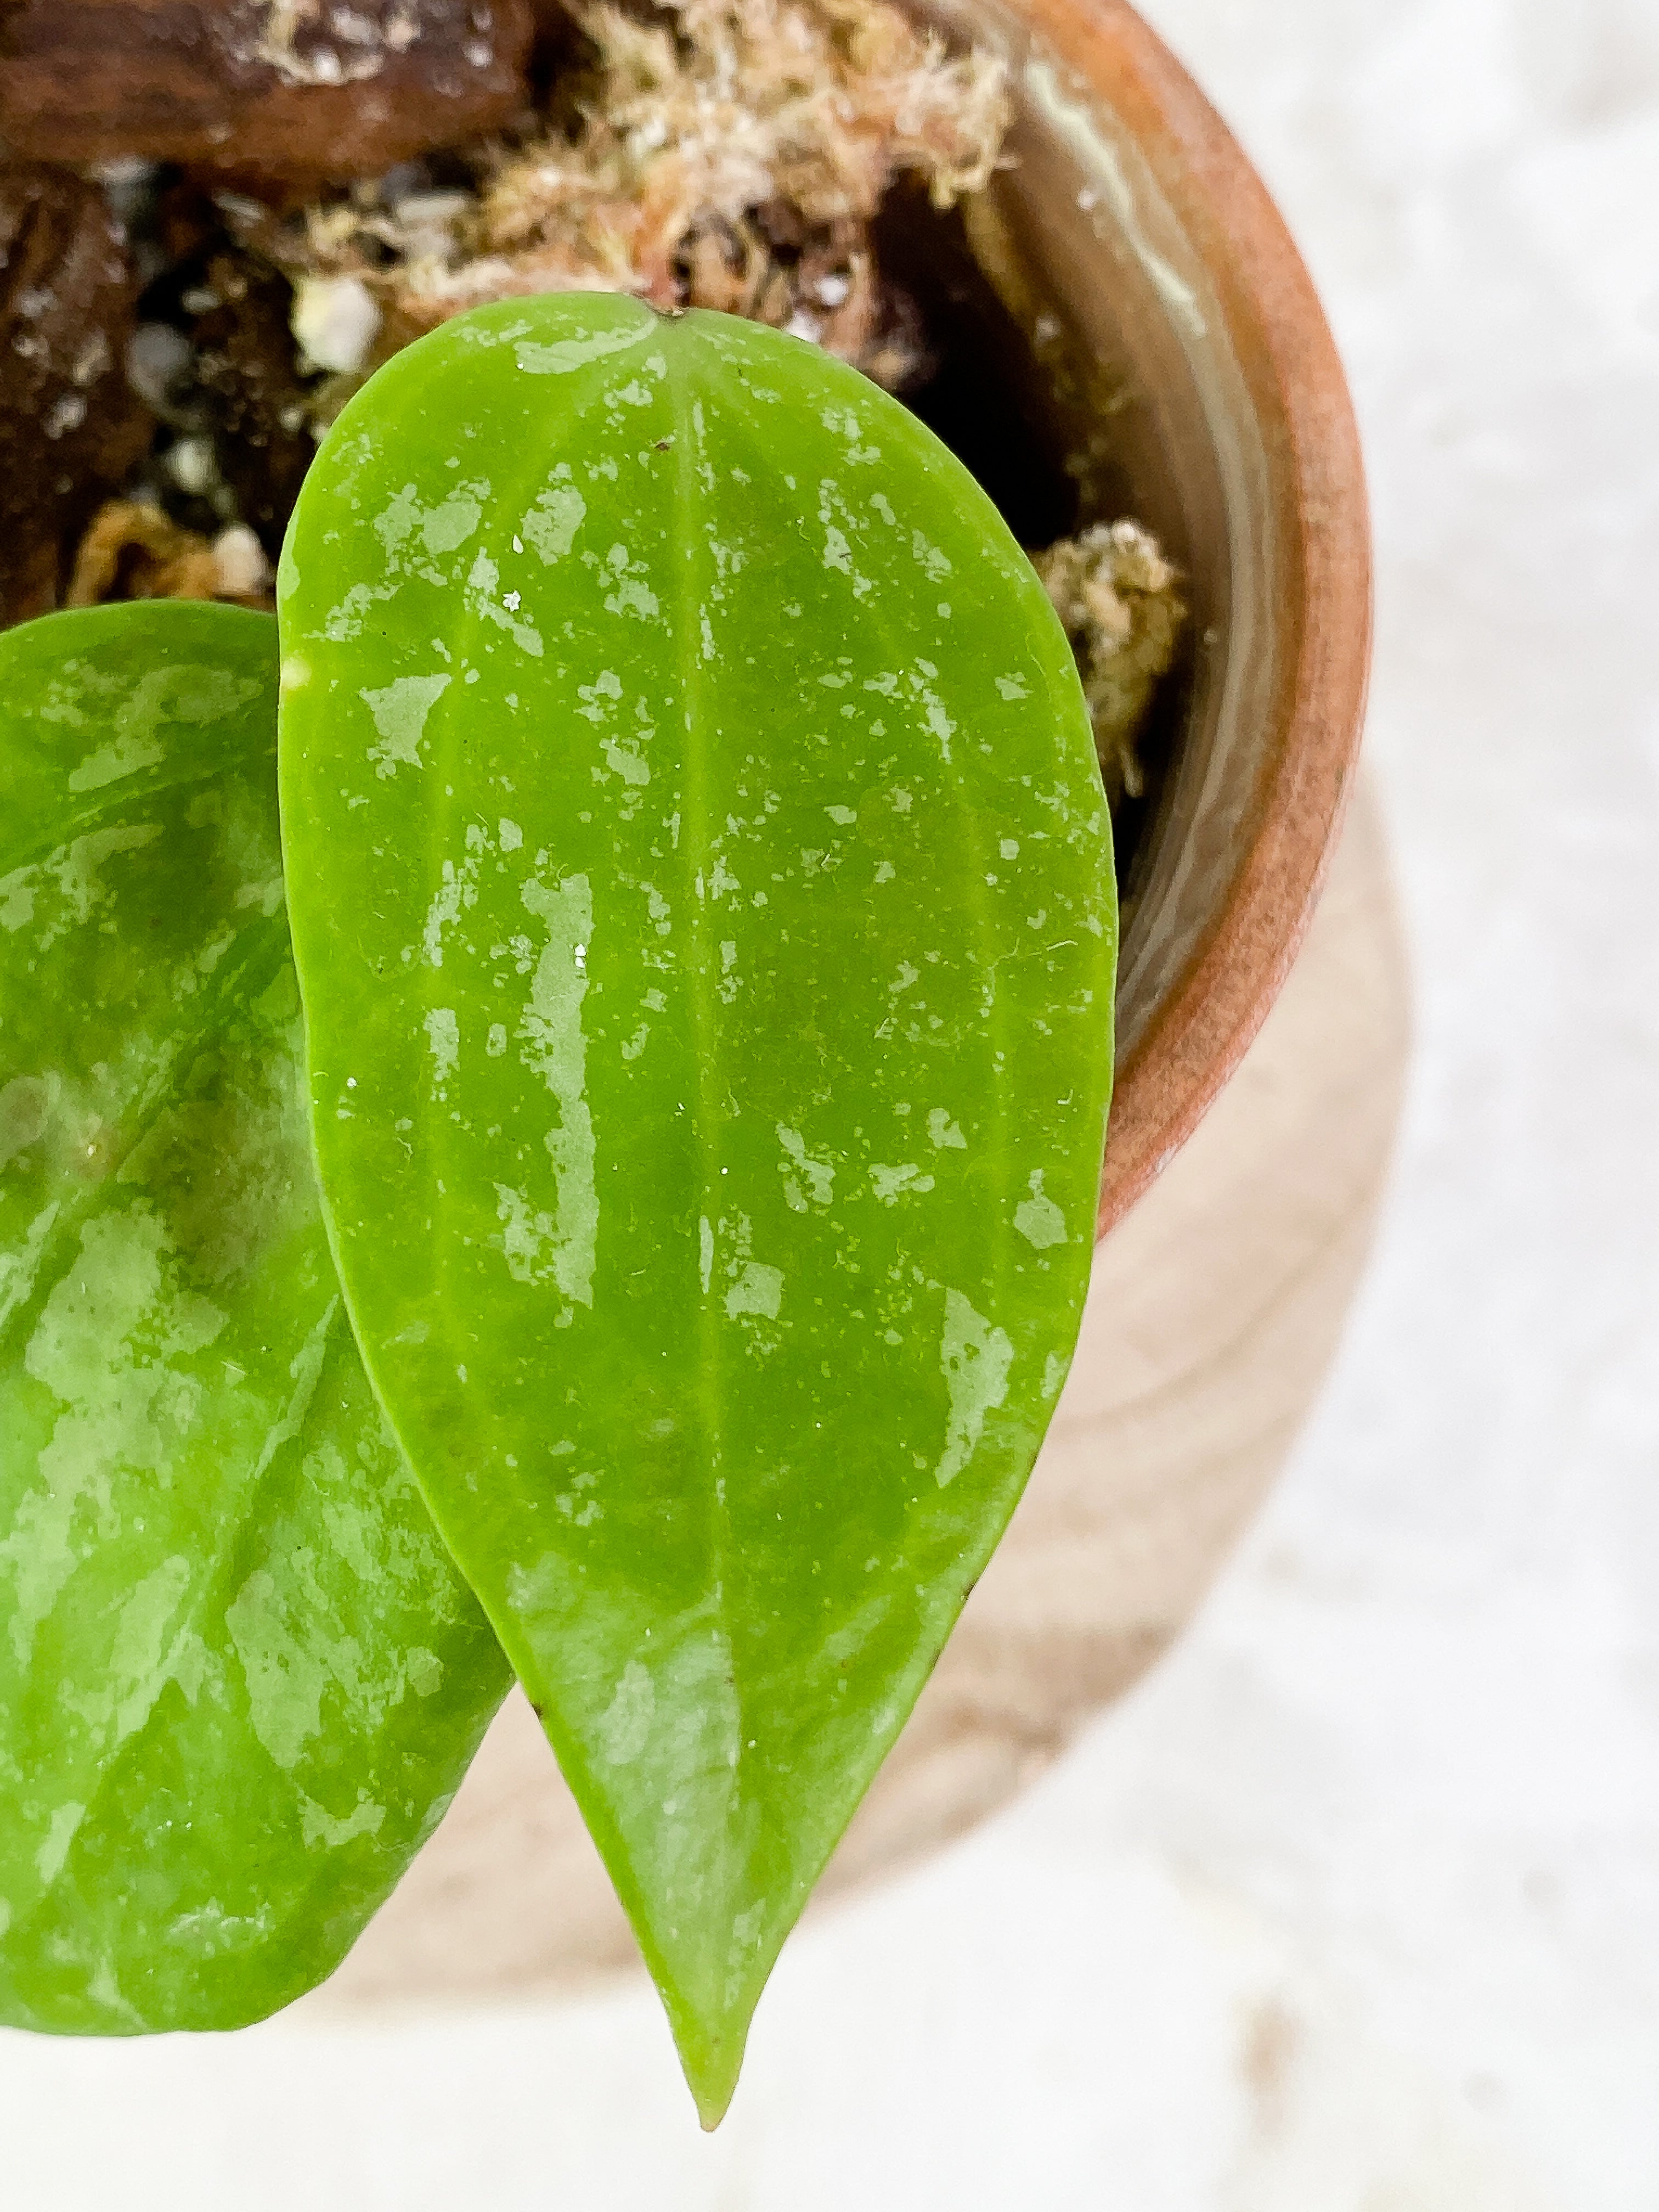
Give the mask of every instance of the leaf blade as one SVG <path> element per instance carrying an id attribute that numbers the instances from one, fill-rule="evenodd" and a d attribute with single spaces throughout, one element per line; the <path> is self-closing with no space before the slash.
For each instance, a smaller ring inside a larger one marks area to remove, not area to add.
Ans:
<path id="1" fill-rule="evenodd" d="M 725 2108 L 754 2002 L 787 1929 L 899 1726 L 1018 1494 L 1063 1376 L 1086 1279 L 1109 1085 L 1115 913 L 1106 817 L 1073 663 L 1029 565 L 959 466 L 895 403 L 794 342 L 714 316 L 662 322 L 629 301 L 591 295 L 483 310 L 400 356 L 343 417 L 302 501 L 284 566 L 283 794 L 319 1157 L 347 1297 L 370 1370 L 440 1522 L 538 1707 L 656 1974 L 705 2118 Z M 325 909 L 331 869 L 362 887 L 356 943 L 343 947 Z"/>
<path id="2" fill-rule="evenodd" d="M 274 790 L 275 624 L 233 609 L 157 604 L 52 617 L 0 638 L 9 806 L 0 835 L 0 2015 L 51 2032 L 118 2033 L 240 2024 L 276 2008 L 328 1972 L 396 1880 L 454 1787 L 507 1679 L 484 1621 L 447 1559 L 383 1423 L 349 1336 L 320 1221 L 300 1100 L 298 1009 L 283 911 Z"/>

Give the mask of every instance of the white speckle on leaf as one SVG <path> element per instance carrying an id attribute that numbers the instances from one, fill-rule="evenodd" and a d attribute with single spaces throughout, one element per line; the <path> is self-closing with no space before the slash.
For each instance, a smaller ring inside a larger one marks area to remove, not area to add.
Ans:
<path id="1" fill-rule="evenodd" d="M 459 550 L 477 530 L 490 488 L 486 482 L 458 486 L 431 508 L 422 504 L 416 483 L 406 483 L 375 520 L 374 527 L 390 559 L 398 555 L 409 537 L 418 529 L 426 552 L 435 558 Z"/>
<path id="2" fill-rule="evenodd" d="M 655 1703 L 652 1675 L 641 1662 L 636 1660 L 628 1662 L 614 1695 L 599 1723 L 600 1755 L 609 1765 L 623 1765 L 635 1762 L 645 1750 L 649 1741 Z"/>
<path id="3" fill-rule="evenodd" d="M 876 1197 L 888 1206 L 895 1205 L 902 1195 L 926 1194 L 934 1188 L 934 1178 L 922 1173 L 917 1164 L 908 1163 L 891 1166 L 872 1162 L 870 1171 L 872 1187 Z"/>
<path id="4" fill-rule="evenodd" d="M 444 930 L 457 921 L 464 907 L 476 906 L 477 896 L 476 885 L 477 860 L 464 861 L 459 874 L 453 862 L 447 860 L 442 865 L 442 880 L 429 905 L 422 934 L 422 946 L 428 963 L 435 969 L 443 965 L 442 938 Z"/>
<path id="5" fill-rule="evenodd" d="M 222 671 L 161 668 L 149 670 L 114 709 L 115 735 L 112 740 L 88 756 L 66 778 L 66 789 L 76 795 L 90 792 L 162 761 L 166 750 L 156 732 L 164 716 L 179 712 L 180 678 L 188 690 L 192 678 L 208 696 L 200 702 L 204 709 L 216 697 L 216 710 L 191 713 L 186 719 L 200 722 L 233 710 L 253 687 L 237 684 Z"/>
<path id="6" fill-rule="evenodd" d="M 224 1612 L 243 1672 L 255 1734 L 276 1765 L 286 1771 L 297 1764 L 307 1739 L 320 1732 L 324 1698 L 340 1685 L 335 1670 L 341 1653 L 320 1621 L 308 1631 L 296 1616 L 289 1591 L 266 1566 L 254 1568 Z M 295 1386 L 282 1418 L 267 1434 L 256 1468 L 260 1474 L 283 1445 L 299 1435 L 315 1393 L 338 1302 L 332 1300 L 289 1370 Z M 303 1467 L 307 1478 L 314 1476 L 314 1462 L 308 1457 Z"/>
<path id="7" fill-rule="evenodd" d="M 534 548 L 544 564 L 550 565 L 568 553 L 586 513 L 586 501 L 574 485 L 558 484 L 543 491 L 520 524 L 525 537 Z"/>
<path id="8" fill-rule="evenodd" d="M 1043 1170 L 1033 1170 L 1027 1184 L 1031 1194 L 1015 1209 L 1014 1220 L 1016 1228 L 1036 1250 L 1043 1250 L 1067 1243 L 1067 1233 L 1063 1212 L 1052 1199 L 1043 1195 Z"/>
<path id="9" fill-rule="evenodd" d="M 597 726 L 607 720 L 611 710 L 608 703 L 622 697 L 622 684 L 615 672 L 605 670 L 600 672 L 592 685 L 577 685 L 577 696 L 585 703 L 575 711 Z"/>
<path id="10" fill-rule="evenodd" d="M 630 614 L 640 619 L 653 620 L 660 614 L 659 599 L 641 578 L 624 546 L 619 544 L 611 546 L 607 564 L 615 580 L 615 588 L 604 602 L 607 612 Z"/>
<path id="11" fill-rule="evenodd" d="M 333 1816 L 309 1797 L 302 1796 L 300 1800 L 302 1838 L 307 1849 L 314 1849 L 319 1844 L 327 1849 L 337 1848 L 364 1836 L 377 1835 L 384 1821 L 386 1808 L 360 1788 L 354 1812 L 342 1817 Z"/>
<path id="12" fill-rule="evenodd" d="M 594 926 L 591 885 L 588 877 L 578 874 L 552 887 L 533 879 L 521 886 L 520 897 L 526 910 L 548 927 L 548 944 L 537 960 L 529 999 L 518 1029 L 525 1069 L 542 1079 L 559 1105 L 561 1120 L 544 1138 L 557 1184 L 553 1279 L 568 1298 L 591 1306 L 599 1214 L 592 1122 L 586 1098 L 586 1045 L 580 1013 L 586 990 L 586 958 Z"/>
<path id="13" fill-rule="evenodd" d="M 912 532 L 911 549 L 913 557 L 932 580 L 938 581 L 952 573 L 952 564 L 942 550 L 931 544 L 920 529 Z"/>
<path id="14" fill-rule="evenodd" d="M 394 777 L 398 765 L 422 766 L 420 747 L 429 712 L 453 680 L 447 673 L 423 677 L 402 677 L 381 690 L 362 690 L 358 696 L 368 708 L 382 744 L 368 748 L 368 757 L 380 778 Z"/>
<path id="15" fill-rule="evenodd" d="M 52 1613 L 78 1562 L 77 1527 L 84 1531 L 86 1513 L 106 1509 L 112 1472 L 164 1478 L 173 1438 L 191 1424 L 200 1393 L 196 1377 L 173 1360 L 206 1349 L 225 1324 L 221 1309 L 181 1285 L 165 1228 L 142 1199 L 124 1211 L 99 1215 L 81 1227 L 79 1252 L 60 1273 L 29 1337 L 21 1364 L 27 1374 L 63 1403 L 34 1463 L 39 1480 L 15 1503 L 0 1549 L 0 1614 L 19 1664 L 27 1666 L 37 1630 Z M 130 1622 L 124 1674 L 137 1664 L 137 1645 Z M 112 1699 L 131 1691 L 131 1682 L 116 1680 L 114 1656 L 108 1686 Z M 31 1288 L 40 1255 L 22 1255 Z M 14 1275 L 5 1289 L 27 1296 L 27 1288 Z M 43 1240 L 51 1221 L 33 1224 Z"/>
<path id="16" fill-rule="evenodd" d="M 775 1334 L 762 1325 L 777 1320 L 785 1277 L 780 1268 L 756 1261 L 752 1255 L 753 1228 L 750 1216 L 738 1214 L 734 1226 L 724 1218 L 718 1224 L 717 1237 L 729 1237 L 731 1255 L 722 1268 L 729 1286 L 722 1301 L 727 1317 L 744 1321 L 757 1349 L 764 1352 L 776 1341 Z"/>
<path id="17" fill-rule="evenodd" d="M 60 1201 L 54 1200 L 33 1217 L 25 1232 L 21 1245 L 0 1254 L 0 1329 L 3 1329 L 10 1316 L 33 1293 L 46 1240 L 60 1210 Z"/>
<path id="18" fill-rule="evenodd" d="M 622 775 L 625 782 L 634 787 L 643 787 L 650 782 L 650 767 L 641 756 L 617 740 L 606 738 L 601 741 L 607 764 L 611 770 Z"/>
<path id="19" fill-rule="evenodd" d="M 324 636 L 331 641 L 345 641 L 359 636 L 372 606 L 394 598 L 398 586 L 394 582 L 374 586 L 362 581 L 351 586 L 324 623 Z M 286 679 L 289 656 L 284 656 L 283 675 Z"/>
<path id="20" fill-rule="evenodd" d="M 944 1109 L 935 1109 L 927 1116 L 927 1127 L 930 1139 L 936 1148 L 966 1149 L 967 1140 L 960 1127 Z"/>
<path id="21" fill-rule="evenodd" d="M 945 1486 L 968 1465 L 981 1441 L 987 1413 L 1004 1404 L 1014 1350 L 1008 1336 L 978 1314 L 967 1298 L 953 1289 L 946 1289 L 939 1362 L 946 1383 L 949 1400 L 945 1449 L 935 1470 L 938 1485 Z"/>
<path id="22" fill-rule="evenodd" d="M 481 550 L 474 561 L 467 579 L 467 605 L 471 611 L 509 633 L 521 650 L 533 658 L 542 659 L 544 648 L 539 632 L 530 623 L 517 619 L 518 594 L 509 593 L 503 601 L 496 599 L 500 579 L 497 563 Z M 467 678 L 469 683 L 477 679 L 475 670 Z"/>
<path id="23" fill-rule="evenodd" d="M 952 761 L 951 742 L 957 726 L 946 712 L 938 695 L 925 678 L 930 679 L 937 676 L 937 668 L 930 662 L 919 660 L 917 665 L 921 674 L 910 677 L 911 689 L 922 703 L 927 726 L 939 741 L 942 759 L 948 766 Z"/>
<path id="24" fill-rule="evenodd" d="M 70 1801 L 60 1804 L 53 1810 L 46 1835 L 35 1854 L 35 1867 L 39 1879 L 44 1887 L 50 1887 L 57 1879 L 87 1808 L 83 1802 Z"/>
<path id="25" fill-rule="evenodd" d="M 836 1169 L 830 1162 L 810 1156 L 800 1132 L 779 1123 L 775 1129 L 780 1144 L 799 1176 L 805 1178 L 811 1200 L 820 1206 L 828 1206 L 832 1200 Z M 805 1199 L 795 1177 L 786 1173 L 786 1197 L 794 1211 L 805 1211 Z"/>
<path id="26" fill-rule="evenodd" d="M 633 329 L 618 328 L 549 343 L 524 339 L 516 340 L 514 349 L 518 366 L 524 373 L 538 375 L 568 374 L 592 362 L 638 345 L 655 325 L 647 323 Z"/>
<path id="27" fill-rule="evenodd" d="M 781 1269 L 750 1260 L 743 1263 L 740 1273 L 727 1292 L 724 1303 L 727 1316 L 757 1316 L 775 1320 L 779 1313 L 784 1277 Z"/>
<path id="28" fill-rule="evenodd" d="M 496 1183 L 497 1219 L 502 1225 L 501 1247 L 512 1279 L 524 1283 L 538 1283 L 548 1279 L 553 1272 L 551 1248 L 556 1237 L 556 1224 L 552 1215 L 534 1210 L 525 1191 Z"/>
<path id="29" fill-rule="evenodd" d="M 459 1032 L 457 1015 L 453 1008 L 434 1008 L 424 1016 L 423 1026 L 433 1057 L 434 1097 L 441 1099 L 445 1096 L 444 1087 L 455 1066 L 459 1051 Z"/>

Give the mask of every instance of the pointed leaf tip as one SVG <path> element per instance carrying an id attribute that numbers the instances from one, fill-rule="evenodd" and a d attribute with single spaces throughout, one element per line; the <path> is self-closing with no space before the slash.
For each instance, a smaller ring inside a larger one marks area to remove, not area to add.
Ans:
<path id="1" fill-rule="evenodd" d="M 728 2113 L 738 2085 L 753 2009 L 752 2005 L 714 2043 L 704 2044 L 696 2036 L 677 2036 L 677 2048 L 703 2132 L 712 2134 L 720 2127 Z"/>
<path id="2" fill-rule="evenodd" d="M 283 653 L 308 674 L 283 696 L 281 775 L 290 905 L 309 1029 L 313 1134 L 346 1294 L 366 1360 L 441 1528 L 533 1698 L 659 1983 L 705 2124 L 726 2110 L 754 2001 L 788 1929 L 913 1703 L 1022 1488 L 1064 1378 L 1088 1277 L 1109 1080 L 1115 908 L 1108 822 L 1077 670 L 1042 586 L 981 489 L 914 416 L 842 363 L 766 328 L 694 312 L 669 323 L 627 298 L 589 294 L 514 301 L 457 319 L 392 360 L 347 407 L 307 478 L 284 564 Z"/>

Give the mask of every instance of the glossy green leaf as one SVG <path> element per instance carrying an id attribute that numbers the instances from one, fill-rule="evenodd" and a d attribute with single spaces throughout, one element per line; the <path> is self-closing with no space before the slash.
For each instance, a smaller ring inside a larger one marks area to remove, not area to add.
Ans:
<path id="1" fill-rule="evenodd" d="M 270 2013 L 327 1974 L 392 1887 L 453 1792 L 508 1678 L 499 1649 L 438 1539 L 368 1386 L 345 1321 L 319 1212 L 301 1092 L 299 1007 L 283 909 L 275 791 L 276 625 L 267 617 L 212 606 L 147 605 L 54 616 L 0 636 L 0 2020 L 46 2030 L 107 2033 L 235 2026 Z"/>
<path id="2" fill-rule="evenodd" d="M 1107 819 L 1076 669 L 1032 569 L 966 471 L 903 408 L 812 347 L 747 323 L 586 295 L 506 304 L 451 323 L 390 363 L 342 416 L 302 494 L 282 574 L 283 826 L 319 1170 L 343 1285 L 369 1370 L 447 1538 L 530 1691 L 656 1973 L 704 2118 L 724 2110 L 754 2003 L 783 1937 L 928 1673 L 1025 1480 L 1066 1372 L 1089 1270 L 1109 1080 L 1115 906 Z"/>

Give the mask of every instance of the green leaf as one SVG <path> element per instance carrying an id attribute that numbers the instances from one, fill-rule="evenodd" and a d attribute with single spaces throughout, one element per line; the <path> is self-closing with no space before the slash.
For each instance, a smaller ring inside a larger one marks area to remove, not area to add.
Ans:
<path id="1" fill-rule="evenodd" d="M 271 2012 L 328 1973 L 401 1873 L 453 1792 L 508 1677 L 487 1624 L 446 1555 L 368 1389 L 343 1311 L 319 1217 L 301 1101 L 298 1002 L 283 910 L 275 791 L 276 625 L 270 618 L 220 607 L 155 604 L 54 616 L 0 635 L 0 740 L 7 803 L 0 819 L 0 2020 L 45 2030 L 106 2033 L 236 2026 Z"/>
<path id="2" fill-rule="evenodd" d="M 1107 818 L 1075 665 L 1032 568 L 961 465 L 901 406 L 814 348 L 750 324 L 589 294 L 505 304 L 454 320 L 388 364 L 344 413 L 308 478 L 283 560 L 281 787 L 319 1164 L 341 1276 L 368 1368 L 444 1532 L 525 1681 L 631 1916 L 709 2124 L 730 2098 L 752 2008 L 786 1932 L 907 1713 L 1016 1502 L 1060 1389 L 1089 1272 L 1109 1083 L 1115 909 Z"/>

